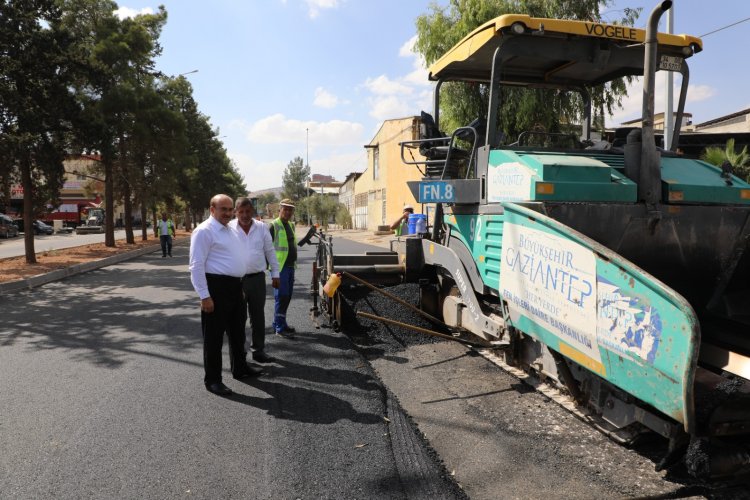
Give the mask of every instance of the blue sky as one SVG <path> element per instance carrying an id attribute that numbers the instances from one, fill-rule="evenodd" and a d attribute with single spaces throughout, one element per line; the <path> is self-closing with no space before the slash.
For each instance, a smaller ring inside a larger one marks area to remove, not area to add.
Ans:
<path id="1" fill-rule="evenodd" d="M 279 186 L 284 168 L 295 156 L 308 157 L 312 172 L 332 175 L 341 180 L 350 172 L 365 170 L 367 157 L 363 145 L 369 142 L 385 119 L 409 116 L 431 108 L 431 90 L 422 61 L 409 49 L 415 35 L 415 17 L 428 11 L 430 0 L 216 0 L 209 2 L 194 0 L 119 0 L 121 15 L 153 11 L 162 3 L 170 16 L 161 38 L 163 53 L 156 64 L 161 71 L 175 75 L 198 69 L 198 73 L 187 74 L 202 112 L 209 116 L 251 191 Z M 750 107 L 745 48 L 750 37 L 750 21 L 705 37 L 703 52 L 690 59 L 691 87 L 686 109 L 697 123 Z M 749 0 L 675 0 L 675 32 L 699 36 L 750 16 Z M 640 116 L 640 91 L 637 86 L 608 124 L 614 125 Z M 617 0 L 616 4 L 606 9 L 605 17 L 616 19 L 622 7 L 645 7 L 637 27 L 643 27 L 655 2 Z M 658 78 L 657 110 L 663 110 L 664 82 Z"/>

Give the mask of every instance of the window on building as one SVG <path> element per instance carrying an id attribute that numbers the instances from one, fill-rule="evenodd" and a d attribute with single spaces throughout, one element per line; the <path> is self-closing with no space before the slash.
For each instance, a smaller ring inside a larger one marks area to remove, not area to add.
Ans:
<path id="1" fill-rule="evenodd" d="M 386 224 L 386 190 L 384 187 L 381 191 L 382 207 L 381 219 L 381 224 Z"/>
<path id="2" fill-rule="evenodd" d="M 379 179 L 379 147 L 378 149 L 377 147 L 373 149 L 373 179 Z"/>

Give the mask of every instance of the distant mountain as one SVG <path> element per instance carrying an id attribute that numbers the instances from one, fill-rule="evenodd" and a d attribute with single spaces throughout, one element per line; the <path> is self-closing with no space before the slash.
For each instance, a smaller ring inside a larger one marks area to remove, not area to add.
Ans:
<path id="1" fill-rule="evenodd" d="M 256 198 L 260 196 L 265 194 L 272 193 L 276 196 L 276 198 L 280 200 L 282 195 L 283 187 L 277 187 L 273 188 L 269 188 L 250 192 L 247 195 L 248 198 Z"/>

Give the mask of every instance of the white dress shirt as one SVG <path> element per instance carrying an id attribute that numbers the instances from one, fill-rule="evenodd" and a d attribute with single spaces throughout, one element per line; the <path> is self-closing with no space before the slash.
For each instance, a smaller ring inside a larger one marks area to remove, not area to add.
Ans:
<path id="1" fill-rule="evenodd" d="M 279 266 L 269 229 L 263 222 L 255 220 L 252 223 L 248 232 L 246 233 L 239 223 L 237 219 L 233 219 L 227 224 L 236 234 L 242 245 L 246 274 L 252 274 L 265 271 L 269 265 L 271 269 L 271 278 L 279 278 Z"/>
<path id="2" fill-rule="evenodd" d="M 245 268 L 243 247 L 235 232 L 227 226 L 223 225 L 212 216 L 205 221 L 198 225 L 191 235 L 189 266 L 192 283 L 201 300 L 210 297 L 205 274 L 207 273 L 241 278 L 245 274 Z"/>

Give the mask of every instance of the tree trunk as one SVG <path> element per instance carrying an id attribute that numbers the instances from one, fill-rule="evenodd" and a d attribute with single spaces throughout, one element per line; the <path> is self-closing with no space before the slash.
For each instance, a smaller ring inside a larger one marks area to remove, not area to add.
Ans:
<path id="1" fill-rule="evenodd" d="M 135 243 L 133 231 L 132 218 L 133 206 L 132 208 L 131 189 L 129 183 L 125 182 L 125 185 L 123 186 L 124 198 L 124 211 L 126 220 L 125 224 L 126 236 L 126 242 L 129 244 L 133 244 Z"/>
<path id="2" fill-rule="evenodd" d="M 152 225 L 154 233 L 155 238 L 156 236 L 157 226 L 159 218 L 158 217 L 156 209 L 156 206 L 152 206 Z"/>
<path id="3" fill-rule="evenodd" d="M 190 232 L 192 229 L 192 225 L 189 206 L 186 206 L 184 216 L 185 220 L 184 225 L 185 231 Z"/>
<path id="4" fill-rule="evenodd" d="M 141 203 L 140 207 L 140 211 L 142 224 L 141 223 L 142 228 L 141 233 L 142 237 L 142 241 L 148 241 L 148 233 L 146 221 L 148 216 L 146 208 L 144 203 Z"/>
<path id="5" fill-rule="evenodd" d="M 126 233 L 126 244 L 135 244 L 134 238 L 132 220 L 132 214 L 133 210 L 131 197 L 132 193 L 131 187 L 128 178 L 128 171 L 126 163 L 126 147 L 125 138 L 121 132 L 119 139 L 119 162 L 120 174 L 122 178 L 123 190 L 125 227 Z"/>
<path id="6" fill-rule="evenodd" d="M 115 247 L 114 224 L 114 203 L 113 160 L 111 154 L 103 154 L 102 161 L 104 165 L 105 181 L 105 246 L 110 247 Z"/>
<path id="7" fill-rule="evenodd" d="M 125 242 L 129 245 L 135 245 L 135 238 L 133 235 L 133 200 L 131 200 L 132 192 L 128 178 L 128 170 L 125 158 L 127 152 L 125 149 L 125 138 L 122 132 L 120 132 L 119 147 L 119 155 L 120 177 L 123 179 L 118 183 L 122 184 L 123 200 L 123 210 L 125 213 Z"/>
<path id="8" fill-rule="evenodd" d="M 34 222 L 33 203 L 33 185 L 31 175 L 31 162 L 29 156 L 25 154 L 21 161 L 23 196 L 24 239 L 25 255 L 27 264 L 33 264 L 37 263 L 35 254 L 33 222 Z"/>

